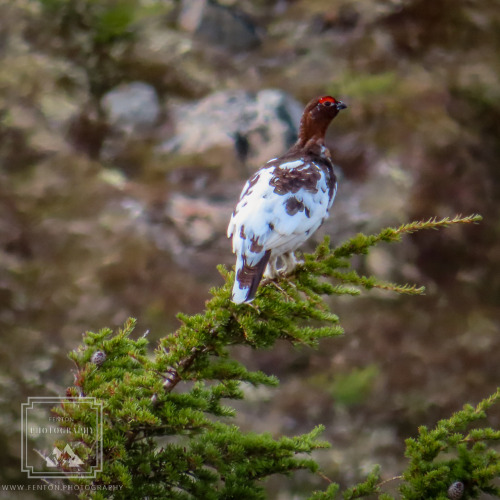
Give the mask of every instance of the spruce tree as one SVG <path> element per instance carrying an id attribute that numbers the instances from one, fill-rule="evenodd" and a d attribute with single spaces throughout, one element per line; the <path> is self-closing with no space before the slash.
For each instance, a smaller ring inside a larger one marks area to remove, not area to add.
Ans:
<path id="1" fill-rule="evenodd" d="M 267 433 L 244 432 L 229 420 L 236 412 L 227 402 L 244 397 L 242 383 L 275 387 L 279 380 L 259 371 L 251 371 L 230 356 L 229 347 L 242 344 L 255 349 L 269 349 L 279 338 L 317 348 L 320 339 L 339 336 L 343 333 L 338 316 L 331 311 L 323 296 L 342 295 L 359 295 L 363 289 L 378 288 L 402 294 L 422 294 L 423 287 L 389 283 L 372 276 L 362 276 L 350 266 L 353 256 L 368 253 L 371 247 L 383 242 L 398 242 L 403 235 L 425 229 L 440 229 L 451 225 L 476 223 L 482 218 L 478 215 L 410 223 L 369 236 L 359 234 L 333 249 L 327 237 L 291 275 L 263 283 L 254 303 L 236 305 L 229 300 L 235 273 L 219 266 L 225 284 L 212 290 L 204 312 L 191 316 L 179 314 L 180 326 L 177 331 L 162 338 L 151 352 L 147 336 L 133 337 L 135 320 L 131 319 L 116 333 L 107 328 L 85 334 L 82 346 L 69 354 L 76 366 L 74 386 L 67 390 L 68 398 L 92 397 L 103 405 L 103 470 L 92 482 L 94 490 L 83 490 L 79 498 L 152 499 L 266 499 L 263 480 L 274 474 L 290 474 L 302 468 L 321 475 L 320 467 L 310 456 L 313 451 L 330 446 L 319 438 L 323 429 L 318 427 L 303 435 L 276 439 Z M 421 427 L 417 438 L 407 440 L 408 467 L 397 480 L 402 499 L 476 498 L 481 491 L 499 496 L 500 490 L 492 481 L 500 475 L 500 459 L 493 446 L 500 438 L 500 432 L 489 428 L 470 428 L 500 397 L 499 391 L 475 408 L 468 406 L 431 430 Z M 82 431 L 92 417 L 86 408 L 71 404 L 67 403 L 53 410 L 60 416 L 67 417 L 61 425 L 70 428 L 72 448 L 89 468 L 97 461 L 94 437 Z M 375 469 L 364 482 L 342 492 L 342 499 L 353 499 L 374 495 L 382 499 L 392 498 L 384 490 L 379 470 Z M 324 491 L 312 493 L 311 500 L 339 498 L 339 486 L 333 483 Z M 120 491 L 98 490 L 99 485 L 121 485 Z M 89 479 L 72 479 L 75 484 L 89 484 Z"/>

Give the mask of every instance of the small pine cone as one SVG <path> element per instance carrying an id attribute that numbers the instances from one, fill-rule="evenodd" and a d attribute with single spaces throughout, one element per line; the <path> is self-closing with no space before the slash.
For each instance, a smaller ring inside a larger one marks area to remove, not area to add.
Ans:
<path id="1" fill-rule="evenodd" d="M 464 491 L 464 485 L 461 481 L 456 481 L 450 485 L 447 491 L 447 495 L 450 500 L 459 500 L 463 497 Z"/>
<path id="2" fill-rule="evenodd" d="M 98 350 L 93 353 L 90 361 L 96 365 L 96 366 L 100 366 L 103 364 L 107 357 L 104 351 Z"/>

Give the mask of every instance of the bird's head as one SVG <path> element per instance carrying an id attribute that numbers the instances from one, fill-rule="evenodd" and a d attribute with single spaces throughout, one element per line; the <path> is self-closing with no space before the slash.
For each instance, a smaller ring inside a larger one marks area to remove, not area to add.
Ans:
<path id="1" fill-rule="evenodd" d="M 311 100 L 305 107 L 300 126 L 299 137 L 299 142 L 305 144 L 310 140 L 316 138 L 321 141 L 323 140 L 327 129 L 331 121 L 336 117 L 340 110 L 347 108 L 346 104 L 330 96 L 322 96 Z"/>
<path id="2" fill-rule="evenodd" d="M 336 99 L 330 96 L 324 96 L 312 100 L 306 107 L 307 111 L 309 107 L 309 114 L 315 119 L 319 119 L 323 117 L 327 117 L 331 120 L 337 115 L 340 110 L 347 108 L 347 107 L 343 102 Z"/>

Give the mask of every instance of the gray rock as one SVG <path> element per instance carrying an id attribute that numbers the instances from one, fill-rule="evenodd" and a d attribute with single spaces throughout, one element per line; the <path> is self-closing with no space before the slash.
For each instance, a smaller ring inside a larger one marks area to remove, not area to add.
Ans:
<path id="1" fill-rule="evenodd" d="M 191 246 L 198 247 L 212 242 L 216 237 L 225 236 L 230 214 L 233 207 L 230 202 L 221 202 L 218 200 L 211 200 L 207 198 L 193 198 L 176 193 L 171 196 L 168 203 L 166 212 L 181 236 L 184 242 Z"/>
<path id="2" fill-rule="evenodd" d="M 216 92 L 194 103 L 175 105 L 169 110 L 175 129 L 175 135 L 162 143 L 157 150 L 161 153 L 174 153 L 182 155 L 208 155 L 217 150 L 217 159 L 236 166 L 239 161 L 252 169 L 257 168 L 270 159 L 286 151 L 296 139 L 303 106 L 288 94 L 282 91 L 269 89 L 254 93 L 238 90 Z"/>
<path id="3" fill-rule="evenodd" d="M 257 46 L 260 42 L 256 27 L 248 17 L 240 11 L 219 4 L 211 0 L 183 0 L 179 20 L 180 26 L 201 41 L 222 47 L 235 52 L 249 50 Z"/>
<path id="4" fill-rule="evenodd" d="M 122 131 L 132 133 L 152 128 L 158 120 L 161 110 L 159 100 L 155 89 L 149 84 L 142 82 L 133 82 L 121 85 L 110 91 L 103 96 L 101 103 L 107 114 L 110 125 Z"/>

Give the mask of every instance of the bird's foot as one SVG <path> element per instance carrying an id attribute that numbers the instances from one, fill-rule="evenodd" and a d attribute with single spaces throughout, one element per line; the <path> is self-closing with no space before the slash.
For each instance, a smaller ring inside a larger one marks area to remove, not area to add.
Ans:
<path id="1" fill-rule="evenodd" d="M 280 274 L 285 275 L 291 274 L 295 270 L 296 266 L 303 263 L 303 261 L 296 258 L 293 252 L 288 253 L 281 256 L 283 263 L 283 267 L 279 269 Z"/>
<path id="2" fill-rule="evenodd" d="M 282 266 L 278 268 L 277 263 L 278 258 L 275 258 L 269 261 L 265 271 L 263 277 L 266 280 L 272 281 L 279 277 L 283 277 L 289 275 L 295 270 L 296 266 L 301 264 L 305 261 L 296 258 L 293 252 L 289 252 L 280 256 Z"/>
<path id="3" fill-rule="evenodd" d="M 274 259 L 270 260 L 267 265 L 265 271 L 263 275 L 263 278 L 268 280 L 272 280 L 276 279 L 279 275 L 281 271 L 276 268 L 277 261 L 275 257 Z"/>

